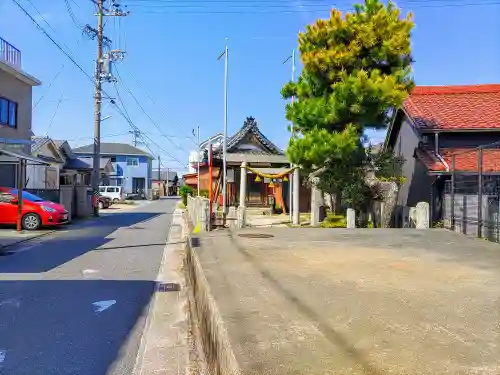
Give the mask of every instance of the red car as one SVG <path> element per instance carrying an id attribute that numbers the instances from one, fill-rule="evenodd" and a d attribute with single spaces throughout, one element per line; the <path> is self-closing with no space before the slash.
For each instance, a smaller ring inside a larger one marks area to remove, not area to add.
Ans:
<path id="1" fill-rule="evenodd" d="M 28 192 L 22 191 L 22 215 L 21 224 L 23 229 L 28 230 L 36 230 L 43 226 L 56 226 L 68 222 L 68 212 L 62 205 L 48 201 Z M 14 225 L 17 221 L 18 207 L 17 199 L 18 195 L 17 189 L 7 188 L 0 188 L 0 224 Z"/>

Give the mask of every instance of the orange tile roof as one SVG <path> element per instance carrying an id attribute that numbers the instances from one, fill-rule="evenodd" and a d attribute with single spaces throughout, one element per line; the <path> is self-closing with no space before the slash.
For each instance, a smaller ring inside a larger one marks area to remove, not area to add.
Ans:
<path id="1" fill-rule="evenodd" d="M 463 172 L 478 172 L 478 150 L 472 149 L 445 148 L 438 151 L 449 167 L 450 172 L 452 169 L 452 155 L 455 154 L 455 170 Z M 420 148 L 416 150 L 416 155 L 427 167 L 429 171 L 438 172 L 442 172 L 446 171 L 446 167 L 440 160 L 432 150 Z M 482 167 L 484 173 L 491 172 L 500 172 L 500 149 L 483 149 L 483 162 Z"/>
<path id="2" fill-rule="evenodd" d="M 404 104 L 404 109 L 413 120 L 417 127 L 423 129 L 455 130 L 464 129 L 489 129 L 500 128 L 500 84 L 490 84 L 486 85 L 452 86 L 416 86 Z"/>

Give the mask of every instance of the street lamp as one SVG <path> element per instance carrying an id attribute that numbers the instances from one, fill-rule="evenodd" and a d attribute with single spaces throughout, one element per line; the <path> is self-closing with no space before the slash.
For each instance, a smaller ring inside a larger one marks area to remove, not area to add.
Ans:
<path id="1" fill-rule="evenodd" d="M 226 207 L 227 180 L 227 114 L 228 92 L 228 47 L 226 43 L 224 52 L 219 56 L 217 60 L 220 60 L 224 55 L 225 59 L 225 64 L 224 87 L 224 120 L 223 143 L 223 192 L 222 190 L 223 198 L 223 214 L 225 218 L 227 212 Z M 227 37 L 226 40 L 227 43 Z"/>
<path id="2" fill-rule="evenodd" d="M 295 207 L 295 203 L 293 197 L 294 193 L 293 188 L 293 179 L 289 179 L 289 216 L 291 221 L 293 221 L 293 215 L 292 210 L 298 210 L 298 207 Z M 292 55 L 287 58 L 283 63 L 284 64 L 288 62 L 290 60 L 292 60 L 292 62 L 291 81 L 294 82 L 295 80 L 295 49 L 293 49 L 292 54 Z M 291 138 L 294 138 L 295 134 L 293 123 L 292 122 L 291 129 Z M 294 102 L 294 95 L 292 95 L 292 105 Z"/>

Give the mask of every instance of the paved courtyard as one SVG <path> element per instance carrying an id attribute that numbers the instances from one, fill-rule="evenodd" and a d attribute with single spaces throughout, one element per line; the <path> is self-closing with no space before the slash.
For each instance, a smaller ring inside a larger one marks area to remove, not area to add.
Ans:
<path id="1" fill-rule="evenodd" d="M 243 374 L 412 374 L 469 374 L 500 375 L 500 245 L 481 240 L 472 239 L 444 230 L 322 229 L 255 228 L 230 234 L 224 231 L 208 233 L 200 238 L 200 246 L 196 251 L 227 330 L 237 360 Z M 270 238 L 245 238 L 238 236 L 245 233 L 262 233 L 274 236 Z"/>

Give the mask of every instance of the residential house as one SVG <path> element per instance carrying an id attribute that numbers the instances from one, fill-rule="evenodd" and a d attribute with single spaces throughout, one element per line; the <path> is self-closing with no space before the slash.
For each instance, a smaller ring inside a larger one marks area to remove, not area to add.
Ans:
<path id="1" fill-rule="evenodd" d="M 484 175 L 496 176 L 500 171 L 500 151 L 497 145 L 490 145 L 500 140 L 500 84 L 452 86 L 416 86 L 402 107 L 395 114 L 393 122 L 388 131 L 384 146 L 385 150 L 392 150 L 395 154 L 404 158 L 403 175 L 406 179 L 399 192 L 398 206 L 414 206 L 421 201 L 431 202 L 432 220 L 440 220 L 444 215 L 443 206 L 445 195 L 445 188 L 450 181 L 453 170 L 453 154 L 456 154 L 454 171 L 457 183 L 466 184 L 468 180 L 477 186 L 478 166 L 478 154 L 475 149 L 479 146 L 485 146 L 488 150 L 484 154 Z"/>
<path id="2" fill-rule="evenodd" d="M 0 186 L 16 186 L 17 166 L 21 159 L 28 161 L 28 164 L 45 164 L 39 160 L 30 157 L 30 148 L 32 132 L 32 89 L 42 83 L 38 80 L 21 69 L 21 51 L 16 48 L 0 37 L 0 162 Z"/>
<path id="3" fill-rule="evenodd" d="M 106 185 L 112 185 L 123 186 L 125 194 L 129 194 L 143 192 L 147 197 L 151 189 L 152 180 L 154 177 L 154 173 L 152 167 L 153 156 L 142 150 L 129 144 L 121 143 L 101 143 L 100 152 L 102 158 L 109 158 L 115 172 L 110 175 Z M 80 157 L 93 157 L 93 145 L 87 145 L 73 149 L 73 153 Z"/>
<path id="4" fill-rule="evenodd" d="M 66 162 L 66 158 L 55 142 L 50 138 L 48 137 L 32 136 L 31 155 L 48 162 L 48 165 L 28 165 L 26 171 L 26 188 L 31 190 L 36 189 L 40 189 L 55 190 L 59 189 L 60 181 L 60 172 Z"/>
<path id="5" fill-rule="evenodd" d="M 73 152 L 68 142 L 63 140 L 54 140 L 49 137 L 35 136 L 32 138 L 31 155 L 47 163 L 47 165 L 28 165 L 27 172 L 26 187 L 31 190 L 55 190 L 59 189 L 60 185 L 79 185 L 90 186 L 93 167 L 93 158 L 77 157 Z M 101 184 L 109 184 L 109 175 L 113 173 L 114 169 L 110 158 L 103 157 L 100 161 Z"/>

